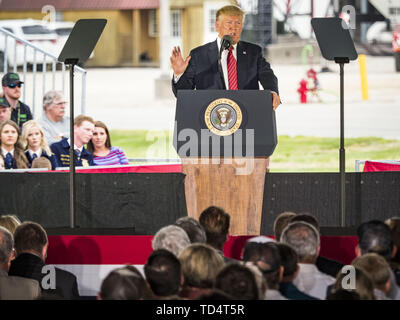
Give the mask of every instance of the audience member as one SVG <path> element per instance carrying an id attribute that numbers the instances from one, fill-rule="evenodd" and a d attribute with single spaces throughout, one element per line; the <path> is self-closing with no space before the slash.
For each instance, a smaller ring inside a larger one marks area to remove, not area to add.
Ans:
<path id="1" fill-rule="evenodd" d="M 151 289 L 155 296 L 162 299 L 173 297 L 178 297 L 179 291 L 183 280 L 180 261 L 174 254 L 167 250 L 163 249 L 159 249 L 152 252 L 148 258 L 144 267 L 144 271 L 146 279 L 149 284 Z"/>
<path id="2" fill-rule="evenodd" d="M 77 281 L 76 276 L 69 272 L 55 267 L 55 289 L 45 289 L 42 281 L 44 277 L 49 275 L 49 272 L 42 273 L 47 254 L 48 244 L 48 240 L 46 232 L 39 224 L 27 221 L 17 227 L 14 234 L 16 257 L 12 262 L 9 272 L 9 275 L 18 276 L 37 280 L 43 290 L 56 294 L 66 299 L 78 299 L 79 297 Z"/>
<path id="3" fill-rule="evenodd" d="M 8 273 L 11 261 L 14 257 L 13 247 L 14 243 L 12 234 L 7 229 L 0 226 L 0 300 L 33 300 L 40 296 L 40 289 L 38 281 L 32 279 L 28 279 L 16 276 L 10 276 Z"/>
<path id="4" fill-rule="evenodd" d="M 48 145 L 42 129 L 38 122 L 34 120 L 30 120 L 23 124 L 22 128 L 21 141 L 22 147 L 24 148 L 26 157 L 28 160 L 30 168 L 32 167 L 32 163 L 36 158 L 43 157 L 47 158 L 50 161 L 52 170 L 55 170 L 57 163 L 56 157 L 51 151 Z"/>
<path id="5" fill-rule="evenodd" d="M 315 264 L 320 271 L 333 277 L 336 277 L 337 273 L 341 270 L 344 265 L 343 264 L 333 260 L 318 255 L 317 259 Z M 289 223 L 302 221 L 310 224 L 314 226 L 320 233 L 319 224 L 317 220 L 313 215 L 306 213 L 302 214 L 298 214 L 291 219 Z"/>
<path id="6" fill-rule="evenodd" d="M 75 166 L 90 166 L 95 165 L 93 161 L 93 155 L 83 146 L 89 142 L 93 135 L 94 127 L 94 122 L 92 118 L 84 115 L 78 115 L 74 120 L 74 139 L 75 161 Z M 64 138 L 60 141 L 52 144 L 50 148 L 55 155 L 57 160 L 57 167 L 68 167 L 70 164 L 70 157 L 69 153 L 70 143 L 70 139 Z"/>
<path id="7" fill-rule="evenodd" d="M 369 253 L 356 258 L 352 263 L 352 265 L 366 272 L 369 277 L 372 281 L 374 289 L 374 295 L 377 300 L 391 300 L 386 296 L 390 289 L 390 267 L 384 258 L 374 253 Z"/>
<path id="8" fill-rule="evenodd" d="M 293 283 L 301 291 L 316 298 L 322 299 L 326 298 L 328 286 L 334 283 L 335 279 L 332 277 L 319 271 L 315 264 L 320 251 L 320 236 L 318 231 L 315 227 L 308 223 L 302 222 L 292 222 L 283 231 L 281 238 L 281 242 L 289 245 L 295 250 L 298 256 L 300 270 L 298 276 L 294 279 Z"/>
<path id="9" fill-rule="evenodd" d="M 396 252 L 396 248 L 393 244 L 392 237 L 392 233 L 389 227 L 384 222 L 377 220 L 371 220 L 363 223 L 357 228 L 358 244 L 355 250 L 356 256 L 358 257 L 367 253 L 376 253 L 385 258 L 388 264 Z M 392 270 L 390 270 L 391 276 L 391 281 L 390 290 L 387 295 L 390 298 L 394 300 L 400 300 L 400 290 L 396 283 L 396 278 Z"/>
<path id="10" fill-rule="evenodd" d="M 10 72 L 4 75 L 2 79 L 2 87 L 5 99 L 6 99 L 12 110 L 11 116 L 11 120 L 15 122 L 20 130 L 25 122 L 33 119 L 30 108 L 25 104 L 19 100 L 21 96 L 21 87 L 23 83 L 19 78 L 19 74 Z"/>
<path id="11" fill-rule="evenodd" d="M 253 272 L 247 267 L 238 263 L 229 263 L 217 274 L 215 282 L 215 288 L 220 290 L 226 293 L 231 296 L 236 300 L 260 300 L 259 292 L 255 278 Z"/>
<path id="12" fill-rule="evenodd" d="M 100 121 L 96 121 L 92 139 L 87 144 L 88 151 L 92 153 L 94 157 L 94 163 L 97 165 L 122 165 L 129 164 L 129 161 L 121 148 L 112 146 L 111 144 L 111 140 L 108 129 L 104 123 Z"/>
<path id="13" fill-rule="evenodd" d="M 150 293 L 145 280 L 138 270 L 133 266 L 125 266 L 111 271 L 103 281 L 101 285 L 100 291 L 97 297 L 98 300 L 139 300 L 150 299 L 151 297 Z"/>
<path id="14" fill-rule="evenodd" d="M 281 259 L 281 263 L 284 269 L 283 276 L 279 286 L 279 291 L 287 298 L 293 300 L 317 300 L 317 299 L 301 291 L 292 283 L 297 276 L 299 271 L 298 261 L 298 257 L 296 252 L 293 248 L 286 244 L 282 243 L 278 243 L 277 246 L 278 247 Z"/>
<path id="15" fill-rule="evenodd" d="M 347 289 L 343 287 L 343 280 L 347 284 L 347 279 L 343 278 L 348 274 L 339 272 L 336 278 L 336 280 L 332 287 L 328 295 L 328 296 L 332 294 L 336 294 L 337 291 L 341 290 L 345 290 L 351 292 L 356 292 L 359 296 L 361 300 L 375 300 L 373 284 L 367 273 L 361 269 L 355 267 L 355 287 Z"/>
<path id="16" fill-rule="evenodd" d="M 271 242 L 263 243 L 248 242 L 245 247 L 243 255 L 243 261 L 250 261 L 254 263 L 259 268 L 263 275 L 267 284 L 267 289 L 265 293 L 264 300 L 287 300 L 279 291 L 279 284 L 282 279 L 284 269 L 281 263 L 280 255 L 276 243 Z"/>
<path id="17" fill-rule="evenodd" d="M 261 270 L 257 265 L 250 261 L 245 262 L 245 261 L 238 262 L 243 265 L 249 269 L 253 274 L 255 278 L 258 290 L 258 296 L 260 300 L 264 299 L 266 290 L 267 290 L 267 285 L 266 280 Z"/>
<path id="18" fill-rule="evenodd" d="M 23 148 L 19 140 L 20 131 L 17 125 L 12 120 L 6 120 L 0 123 L 0 143 L 2 155 L 5 161 L 5 169 L 19 169 L 28 168 L 28 161 L 25 156 Z"/>
<path id="19" fill-rule="evenodd" d="M 234 297 L 233 297 L 222 291 L 218 289 L 213 288 L 210 292 L 202 295 L 197 298 L 196 300 L 216 301 L 227 300 L 234 300 Z"/>
<path id="20" fill-rule="evenodd" d="M 275 236 L 276 241 L 279 243 L 282 232 L 284 229 L 289 223 L 291 219 L 295 216 L 296 216 L 296 213 L 288 211 L 285 211 L 277 216 L 274 221 L 273 227 L 273 231 Z"/>
<path id="21" fill-rule="evenodd" d="M 11 108 L 9 104 L 5 98 L 1 97 L 0 98 L 0 122 L 6 120 L 11 120 Z"/>
<path id="22" fill-rule="evenodd" d="M 215 249 L 208 245 L 199 243 L 195 244 L 192 244 L 185 248 L 179 256 L 179 260 L 181 261 L 182 271 L 184 280 L 182 289 L 179 295 L 184 298 L 193 300 L 204 294 L 210 293 L 214 285 L 216 276 L 223 267 L 225 262 L 219 253 Z"/>
<path id="23" fill-rule="evenodd" d="M 215 248 L 224 259 L 225 262 L 233 262 L 234 260 L 224 256 L 223 253 L 224 243 L 228 240 L 229 234 L 230 219 L 230 215 L 220 208 L 214 206 L 210 206 L 202 212 L 199 218 L 199 221 L 205 231 L 207 240 L 207 244 Z"/>
<path id="24" fill-rule="evenodd" d="M 186 232 L 180 227 L 173 225 L 168 225 L 168 226 L 161 228 L 155 235 L 152 242 L 152 246 L 153 250 L 165 249 L 173 253 L 177 258 L 185 248 L 190 245 L 190 240 Z"/>
<path id="25" fill-rule="evenodd" d="M 1 226 L 5 228 L 13 235 L 16 229 L 21 223 L 21 222 L 16 215 L 1 215 L 0 218 L 0 226 Z"/>
<path id="26" fill-rule="evenodd" d="M 64 94 L 60 91 L 51 90 L 51 91 L 46 92 L 43 98 L 43 105 L 44 113 L 42 117 L 39 122 L 43 129 L 46 139 L 50 145 L 61 140 L 61 139 L 70 137 L 69 130 L 70 132 L 70 118 L 65 115 L 65 111 L 66 103 L 65 99 Z"/>
<path id="27" fill-rule="evenodd" d="M 0 170 L 5 170 L 5 164 L 3 156 L 1 152 L 0 153 Z"/>
<path id="28" fill-rule="evenodd" d="M 188 235 L 191 242 L 192 243 L 206 243 L 207 240 L 206 235 L 204 229 L 198 221 L 191 217 L 185 216 L 187 217 L 182 217 L 178 219 L 174 224 L 178 226 L 185 230 Z"/>
<path id="29" fill-rule="evenodd" d="M 360 296 L 357 292 L 353 291 L 350 291 L 342 289 L 339 289 L 332 293 L 331 293 L 327 296 L 327 300 L 360 300 Z"/>
<path id="30" fill-rule="evenodd" d="M 40 158 L 35 158 L 32 162 L 31 168 L 33 169 L 36 168 L 44 168 L 48 170 L 52 170 L 52 164 L 48 158 L 44 157 L 38 157 Z"/>
<path id="31" fill-rule="evenodd" d="M 395 248 L 396 253 L 393 256 L 390 262 L 390 265 L 396 278 L 397 285 L 399 286 L 400 284 L 400 217 L 393 217 L 385 221 L 385 222 L 390 228 L 392 232 L 392 240 L 396 249 Z"/>

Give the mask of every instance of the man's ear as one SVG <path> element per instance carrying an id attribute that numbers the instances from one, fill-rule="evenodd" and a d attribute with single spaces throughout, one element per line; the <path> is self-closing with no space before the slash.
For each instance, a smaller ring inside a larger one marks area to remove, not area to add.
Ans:
<path id="1" fill-rule="evenodd" d="M 284 270 L 284 266 L 280 266 L 279 275 L 279 282 L 281 283 L 283 279 Z"/>
<path id="2" fill-rule="evenodd" d="M 355 246 L 355 251 L 356 257 L 360 257 L 362 255 L 361 252 L 359 245 L 357 244 L 356 248 Z"/>
<path id="3" fill-rule="evenodd" d="M 99 291 L 96 298 L 98 300 L 102 300 L 100 293 Z"/>
<path id="4" fill-rule="evenodd" d="M 42 252 L 42 258 L 44 262 L 45 262 L 45 261 L 47 257 L 48 243 L 45 243 L 47 244 L 43 247 Z"/>
<path id="5" fill-rule="evenodd" d="M 320 252 L 320 247 L 321 249 L 320 244 L 317 249 L 317 258 L 319 256 Z"/>
<path id="6" fill-rule="evenodd" d="M 393 245 L 392 254 L 392 256 L 390 257 L 394 258 L 396 256 L 398 248 L 396 245 Z"/>

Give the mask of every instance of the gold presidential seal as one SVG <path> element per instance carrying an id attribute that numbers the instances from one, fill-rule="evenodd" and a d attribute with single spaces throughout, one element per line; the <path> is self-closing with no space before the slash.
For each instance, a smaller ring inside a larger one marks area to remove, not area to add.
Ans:
<path id="1" fill-rule="evenodd" d="M 237 103 L 230 99 L 225 98 L 221 98 L 215 100 L 210 103 L 206 109 L 205 114 L 205 122 L 207 126 L 210 131 L 217 135 L 223 136 L 227 136 L 233 134 L 240 126 L 242 122 L 242 112 L 240 108 Z"/>

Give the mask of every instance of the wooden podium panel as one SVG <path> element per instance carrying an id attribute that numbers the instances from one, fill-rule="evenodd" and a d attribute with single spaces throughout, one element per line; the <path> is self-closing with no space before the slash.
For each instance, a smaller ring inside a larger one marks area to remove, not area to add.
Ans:
<path id="1" fill-rule="evenodd" d="M 188 215 L 198 220 L 202 211 L 211 205 L 221 207 L 231 216 L 230 225 L 230 235 L 260 235 L 262 209 L 265 175 L 267 171 L 270 158 L 182 158 L 182 172 L 186 175 L 185 184 L 185 191 Z"/>

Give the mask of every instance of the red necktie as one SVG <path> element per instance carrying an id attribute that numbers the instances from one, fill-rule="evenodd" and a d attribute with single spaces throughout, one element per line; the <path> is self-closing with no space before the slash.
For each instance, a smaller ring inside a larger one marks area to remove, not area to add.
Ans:
<path id="1" fill-rule="evenodd" d="M 235 58 L 233 55 L 232 51 L 233 47 L 231 46 L 229 49 L 227 60 L 228 77 L 229 89 L 232 90 L 238 90 L 237 71 L 236 59 Z"/>

